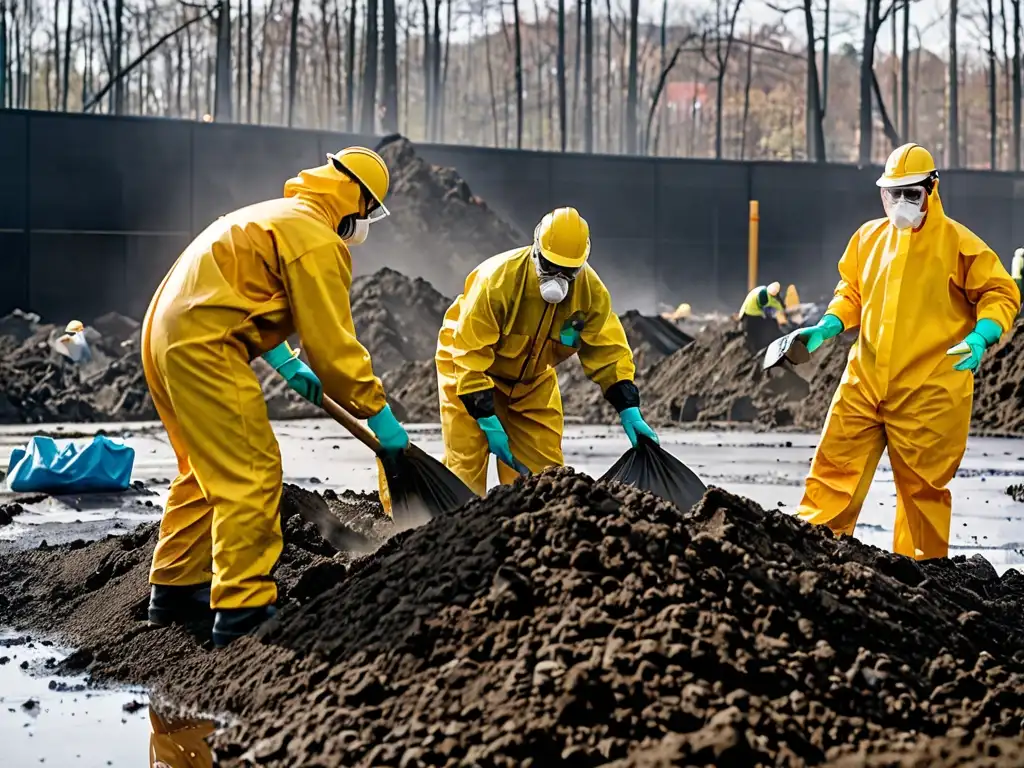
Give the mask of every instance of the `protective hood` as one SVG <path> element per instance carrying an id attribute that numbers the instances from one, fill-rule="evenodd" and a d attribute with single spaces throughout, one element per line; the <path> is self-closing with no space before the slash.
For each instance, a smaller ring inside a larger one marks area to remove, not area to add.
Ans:
<path id="1" fill-rule="evenodd" d="M 337 229 L 342 219 L 346 216 L 359 213 L 361 192 L 358 184 L 334 168 L 332 164 L 326 164 L 318 167 L 301 171 L 298 176 L 287 181 L 284 187 L 284 198 L 297 198 L 305 203 L 311 213 L 320 218 L 333 230 Z"/>

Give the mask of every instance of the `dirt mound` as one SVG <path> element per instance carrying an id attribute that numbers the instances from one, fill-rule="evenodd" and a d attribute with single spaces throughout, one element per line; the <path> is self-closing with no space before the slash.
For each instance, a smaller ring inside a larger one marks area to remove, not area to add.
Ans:
<path id="1" fill-rule="evenodd" d="M 1024 747 L 1024 577 L 1012 570 L 1001 578 L 981 557 L 917 563 L 804 524 L 713 488 L 691 514 L 632 489 L 601 483 L 563 468 L 495 490 L 487 497 L 419 529 L 392 537 L 373 555 L 345 567 L 308 528 L 294 524 L 297 507 L 324 500 L 292 488 L 284 499 L 286 551 L 278 570 L 284 605 L 275 621 L 224 651 L 210 652 L 182 630 L 144 630 L 146 570 L 155 532 L 152 526 L 120 539 L 12 555 L 0 561 L 0 581 L 13 587 L 0 594 L 0 624 L 53 631 L 82 648 L 66 667 L 87 668 L 96 676 L 154 684 L 160 697 L 233 716 L 233 725 L 213 738 L 221 764 L 396 766 L 483 764 L 512 767 L 546 754 L 572 765 L 860 765 L 884 765 L 896 755 L 907 765 L 954 765 L 969 755 L 984 758 L 1019 755 Z"/>
<path id="2" fill-rule="evenodd" d="M 472 193 L 468 185 L 455 169 L 432 165 L 417 154 L 412 143 L 398 136 L 378 150 L 392 172 L 387 202 L 392 214 L 385 225 L 375 227 L 367 248 L 414 255 L 416 265 L 434 270 L 453 286 L 459 285 L 466 274 L 487 258 L 525 243 L 524 236 Z"/>
<path id="3" fill-rule="evenodd" d="M 420 278 L 410 278 L 389 268 L 384 268 L 371 275 L 359 277 L 353 281 L 351 293 L 352 312 L 358 338 L 371 354 L 375 373 L 379 376 L 410 361 L 433 360 L 438 333 L 445 313 L 452 301 L 441 294 L 428 282 Z"/>
<path id="4" fill-rule="evenodd" d="M 983 360 L 981 368 L 975 379 L 975 389 L 972 420 L 972 430 L 979 433 L 1021 435 L 1024 431 L 1024 320 L 1018 320 L 1010 332 L 1005 335 L 996 348 L 988 352 Z"/>

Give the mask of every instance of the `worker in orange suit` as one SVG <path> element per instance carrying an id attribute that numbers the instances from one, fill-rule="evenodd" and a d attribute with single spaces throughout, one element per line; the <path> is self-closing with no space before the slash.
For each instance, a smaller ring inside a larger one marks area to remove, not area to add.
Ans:
<path id="1" fill-rule="evenodd" d="M 893 151 L 878 182 L 886 218 L 869 221 L 855 233 L 839 263 L 840 281 L 825 315 L 817 325 L 800 332 L 810 352 L 846 329 L 859 328 L 858 338 L 828 413 L 798 512 L 809 523 L 826 525 L 837 534 L 852 534 L 882 451 L 888 447 L 897 493 L 893 550 L 920 560 L 947 556 L 951 519 L 951 495 L 947 487 L 964 455 L 972 407 L 973 377 L 985 353 L 1011 325 L 1020 307 L 1020 293 L 997 256 L 978 236 L 945 214 L 939 194 L 939 175 L 929 151 L 909 143 Z"/>
<path id="2" fill-rule="evenodd" d="M 215 221 L 188 246 L 159 286 L 144 320 L 141 352 L 146 380 L 178 461 L 179 474 L 171 485 L 151 570 L 150 622 L 159 625 L 189 621 L 214 609 L 213 641 L 220 647 L 251 631 L 273 614 L 278 590 L 270 574 L 283 548 L 278 506 L 282 490 L 281 454 L 268 417 L 263 394 L 249 362 L 262 356 L 303 396 L 318 406 L 324 393 L 367 422 L 386 453 L 401 451 L 409 438 L 392 413 L 366 350 L 356 338 L 349 298 L 352 276 L 350 246 L 364 242 L 371 224 L 388 214 L 383 202 L 390 180 L 383 158 L 367 148 L 352 147 L 328 156 L 327 164 L 304 171 L 284 185 L 284 197 L 242 208 Z M 300 361 L 285 339 L 297 332 L 306 348 L 310 366 Z"/>

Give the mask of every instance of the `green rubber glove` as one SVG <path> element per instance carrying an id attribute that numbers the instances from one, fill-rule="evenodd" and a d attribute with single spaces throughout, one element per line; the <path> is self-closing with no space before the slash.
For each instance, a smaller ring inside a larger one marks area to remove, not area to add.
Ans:
<path id="1" fill-rule="evenodd" d="M 508 436 L 496 415 L 491 415 L 476 420 L 487 439 L 489 451 L 509 467 L 517 470 L 521 465 L 512 454 Z"/>
<path id="2" fill-rule="evenodd" d="M 808 352 L 812 353 L 818 349 L 823 342 L 838 335 L 844 331 L 843 323 L 835 315 L 825 314 L 816 325 L 799 331 L 798 336 L 806 344 Z"/>
<path id="3" fill-rule="evenodd" d="M 659 438 L 654 431 L 645 421 L 642 416 L 638 407 L 631 407 L 624 410 L 619 414 L 622 425 L 634 449 L 637 444 L 638 436 L 643 436 L 648 438 L 657 444 L 660 444 Z"/>
<path id="4" fill-rule="evenodd" d="M 380 443 L 382 453 L 389 454 L 398 453 L 406 448 L 410 441 L 406 431 L 394 416 L 389 404 L 385 406 L 382 410 L 367 420 L 367 424 L 374 433 Z"/>
<path id="5" fill-rule="evenodd" d="M 987 349 L 999 341 L 1003 331 L 999 324 L 989 319 L 981 319 L 977 323 L 973 331 L 966 336 L 963 341 L 947 350 L 947 355 L 963 355 L 954 366 L 954 370 L 976 372 Z"/>
<path id="6" fill-rule="evenodd" d="M 298 358 L 299 350 L 292 350 L 286 341 L 262 355 L 263 359 L 274 368 L 285 380 L 290 387 L 308 401 L 318 406 L 322 405 L 323 390 L 321 382 L 311 368 Z"/>

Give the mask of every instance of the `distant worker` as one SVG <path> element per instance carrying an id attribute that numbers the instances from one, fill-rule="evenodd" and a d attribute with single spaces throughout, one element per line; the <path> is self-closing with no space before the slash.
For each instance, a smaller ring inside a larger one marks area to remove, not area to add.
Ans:
<path id="1" fill-rule="evenodd" d="M 779 324 L 775 317 L 778 313 L 784 316 L 785 308 L 780 299 L 781 285 L 778 281 L 770 284 L 758 286 L 749 292 L 740 308 L 739 317 L 745 337 L 748 350 L 753 353 L 767 346 L 779 336 Z"/>
<path id="2" fill-rule="evenodd" d="M 784 304 L 785 310 L 780 317 L 780 325 L 790 325 L 798 327 L 803 324 L 804 321 L 799 294 L 795 285 L 790 284 L 786 290 Z"/>
<path id="3" fill-rule="evenodd" d="M 938 172 L 929 151 L 913 143 L 893 150 L 877 183 L 887 218 L 867 222 L 855 233 L 839 263 L 840 280 L 826 312 L 817 325 L 800 331 L 810 352 L 845 329 L 859 327 L 859 335 L 825 421 L 798 512 L 808 522 L 827 525 L 834 533 L 852 535 L 880 456 L 887 446 L 897 492 L 893 551 L 917 559 L 947 557 L 951 518 L 951 495 L 946 486 L 953 477 L 965 451 L 972 406 L 973 376 L 985 353 L 1011 325 L 1020 305 L 1020 296 L 996 254 L 970 230 L 945 215 L 940 197 Z M 956 362 L 946 355 L 961 355 Z"/>
<path id="4" fill-rule="evenodd" d="M 270 574 L 283 548 L 278 506 L 282 491 L 282 463 L 261 388 L 249 363 L 261 356 L 302 396 L 319 406 L 324 392 L 370 425 L 385 451 L 399 451 L 408 444 L 408 435 L 392 414 L 368 354 L 356 338 L 349 298 L 352 276 L 349 247 L 365 241 L 371 225 L 389 214 L 383 203 L 390 180 L 383 158 L 367 148 L 351 147 L 329 156 L 327 164 L 304 171 L 284 185 L 284 197 L 249 206 L 217 219 L 188 246 L 159 286 L 145 318 L 142 337 L 142 360 L 150 391 L 179 463 L 179 475 L 171 484 L 151 571 L 150 622 L 160 625 L 189 620 L 215 609 L 213 641 L 222 646 L 252 630 L 273 614 L 278 591 Z M 296 331 L 306 346 L 312 371 L 285 340 Z"/>
<path id="5" fill-rule="evenodd" d="M 1015 250 L 1011 265 L 1011 271 L 1012 277 L 1020 293 L 1024 294 L 1024 285 L 1021 284 L 1024 279 L 1024 248 L 1019 248 Z"/>
<path id="6" fill-rule="evenodd" d="M 622 325 L 613 310 L 608 290 L 587 262 L 591 247 L 589 226 L 576 209 L 566 207 L 547 213 L 535 229 L 533 244 L 494 256 L 477 267 L 466 279 L 464 289 L 445 314 L 436 353 L 445 464 L 477 494 L 485 494 L 489 451 L 497 457 L 499 481 L 509 483 L 517 476 L 520 463 L 533 473 L 562 463 L 563 413 L 555 366 L 578 353 L 586 375 L 597 384 L 618 413 L 625 432 L 635 447 L 639 435 L 658 442 L 657 436 L 640 415 L 640 394 L 634 382 L 635 365 Z"/>

